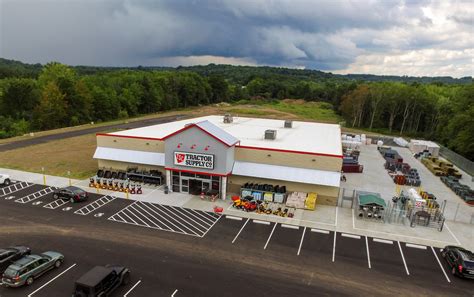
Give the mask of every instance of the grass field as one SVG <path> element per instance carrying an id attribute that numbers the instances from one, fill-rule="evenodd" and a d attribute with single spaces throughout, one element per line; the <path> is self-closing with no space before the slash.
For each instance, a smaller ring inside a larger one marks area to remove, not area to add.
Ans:
<path id="1" fill-rule="evenodd" d="M 0 153 L 0 167 L 40 173 L 43 166 L 47 175 L 66 176 L 69 170 L 72 178 L 81 179 L 94 175 L 97 169 L 97 161 L 92 159 L 96 146 L 96 138 L 94 133 L 82 136 L 64 139 Z M 127 120 L 129 121 L 166 116 L 174 114 L 183 114 L 193 117 L 215 114 L 231 113 L 240 116 L 246 116 L 285 119 L 316 121 L 330 123 L 337 123 L 341 121 L 340 117 L 324 103 L 308 102 L 301 100 L 285 100 L 277 102 L 243 102 L 239 104 L 218 104 L 210 106 L 197 107 L 171 112 L 149 115 L 143 117 Z M 82 126 L 74 127 L 36 133 L 34 137 L 74 130 L 90 128 L 91 124 Z M 29 138 L 31 136 L 22 136 L 14 139 L 6 139 L 0 143 Z M 122 120 L 99 124 L 106 125 L 125 122 Z"/>

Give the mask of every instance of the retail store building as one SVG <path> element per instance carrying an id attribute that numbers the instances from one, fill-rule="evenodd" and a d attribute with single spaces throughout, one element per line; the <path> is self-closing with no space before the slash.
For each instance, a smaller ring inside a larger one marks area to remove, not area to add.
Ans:
<path id="1" fill-rule="evenodd" d="M 130 168 L 136 168 L 161 171 L 167 185 L 171 191 L 195 194 L 203 189 L 211 189 L 218 192 L 222 200 L 231 193 L 238 193 L 243 185 L 247 183 L 267 184 L 285 186 L 287 192 L 314 192 L 318 194 L 318 204 L 336 205 L 339 192 L 342 157 L 341 134 L 339 125 L 292 121 L 238 117 L 206 116 L 140 128 L 104 134 L 97 134 L 97 148 L 94 156 L 100 168 L 111 168 L 115 170 L 126 170 Z"/>

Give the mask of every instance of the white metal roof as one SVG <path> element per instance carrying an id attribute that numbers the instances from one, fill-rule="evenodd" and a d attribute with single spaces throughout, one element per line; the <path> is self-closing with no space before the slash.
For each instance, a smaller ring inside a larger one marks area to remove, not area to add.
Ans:
<path id="1" fill-rule="evenodd" d="M 426 145 L 424 146 L 430 147 L 439 148 L 439 145 L 431 141 L 419 140 L 413 139 L 409 142 L 415 145 Z"/>
<path id="2" fill-rule="evenodd" d="M 340 172 L 327 171 L 283 166 L 247 162 L 235 161 L 232 174 L 236 175 L 253 177 L 279 180 L 310 184 L 330 186 L 335 187 L 339 187 L 340 183 Z"/>
<path id="3" fill-rule="evenodd" d="M 203 130 L 217 138 L 222 142 L 223 142 L 229 146 L 236 144 L 239 140 L 235 137 L 221 128 L 220 128 L 209 121 L 205 120 L 200 122 L 196 123 L 196 127 L 197 126 Z"/>
<path id="4" fill-rule="evenodd" d="M 104 147 L 97 147 L 95 153 L 93 157 L 95 159 L 101 159 L 106 160 L 127 162 L 131 163 L 151 165 L 164 166 L 165 162 L 165 153 L 159 153 L 140 151 L 121 149 L 112 148 Z"/>
<path id="5" fill-rule="evenodd" d="M 286 150 L 335 155 L 342 156 L 341 132 L 340 125 L 309 122 L 293 121 L 293 128 L 284 128 L 284 120 L 266 119 L 239 117 L 234 116 L 233 123 L 223 123 L 223 116 L 219 116 L 213 115 L 161 124 L 145 127 L 110 133 L 109 134 L 113 135 L 154 138 L 161 139 L 183 128 L 186 124 L 207 121 L 227 132 L 240 141 L 240 146 Z M 275 140 L 264 140 L 264 131 L 267 129 L 277 130 L 277 136 Z"/>

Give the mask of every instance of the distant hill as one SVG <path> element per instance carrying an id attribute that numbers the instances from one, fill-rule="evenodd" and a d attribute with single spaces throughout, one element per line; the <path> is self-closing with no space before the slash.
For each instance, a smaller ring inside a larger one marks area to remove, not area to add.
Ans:
<path id="1" fill-rule="evenodd" d="M 71 66 L 81 75 L 85 75 L 122 70 L 127 70 L 150 71 L 156 70 L 179 71 L 188 71 L 195 72 L 204 76 L 215 75 L 221 75 L 232 82 L 244 85 L 256 77 L 285 77 L 286 79 L 293 78 L 297 80 L 305 79 L 310 80 L 317 80 L 334 79 L 362 81 L 391 81 L 413 83 L 413 82 L 426 83 L 463 84 L 469 84 L 473 82 L 472 77 L 454 78 L 448 76 L 438 77 L 391 76 L 364 74 L 352 74 L 342 75 L 316 70 L 261 66 L 257 67 L 253 66 L 244 66 L 222 65 L 210 64 L 203 66 L 189 66 L 185 67 L 181 66 L 175 68 L 169 67 L 137 66 L 139 67 L 110 67 L 88 66 Z M 42 64 L 28 64 L 18 61 L 0 58 L 0 78 L 11 77 L 37 77 L 42 68 Z"/>

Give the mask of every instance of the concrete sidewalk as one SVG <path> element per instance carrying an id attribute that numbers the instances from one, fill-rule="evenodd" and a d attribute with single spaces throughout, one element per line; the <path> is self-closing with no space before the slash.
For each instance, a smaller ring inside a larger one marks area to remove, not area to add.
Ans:
<path id="1" fill-rule="evenodd" d="M 442 247 L 449 244 L 462 246 L 474 251 L 474 225 L 470 224 L 447 221 L 443 230 L 440 232 L 435 229 L 419 226 L 413 228 L 409 226 L 362 220 L 355 217 L 352 209 L 322 205 L 317 205 L 315 211 L 297 210 L 293 218 L 247 212 L 233 208 L 231 199 L 211 201 L 207 199 L 203 200 L 198 196 L 176 193 L 164 194 L 163 186 L 157 187 L 143 187 L 143 194 L 137 195 L 92 188 L 89 187 L 89 180 L 76 180 L 72 179 L 71 183 L 88 191 L 106 195 L 111 195 L 121 198 L 189 208 L 206 211 L 212 211 L 215 206 L 223 207 L 225 215 L 241 217 L 252 219 L 307 227 L 341 232 L 392 240 L 400 241 L 437 247 Z M 43 184 L 43 175 L 39 174 L 0 168 L 0 172 L 9 174 L 12 180 L 17 180 Z M 52 186 L 64 186 L 69 185 L 69 179 L 65 178 L 46 175 L 46 184 Z"/>

